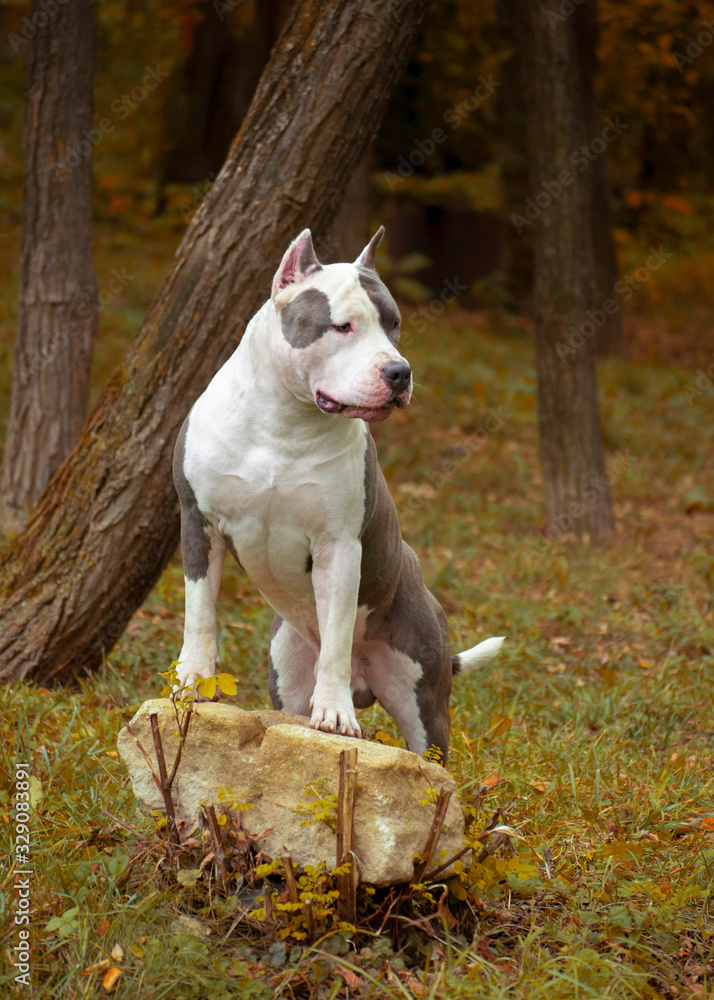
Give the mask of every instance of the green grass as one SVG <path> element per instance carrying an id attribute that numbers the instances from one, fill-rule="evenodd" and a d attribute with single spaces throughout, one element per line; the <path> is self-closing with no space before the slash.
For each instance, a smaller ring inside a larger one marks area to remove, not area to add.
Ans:
<path id="1" fill-rule="evenodd" d="M 451 313 L 416 338 L 406 326 L 405 351 L 416 371 L 415 404 L 375 429 L 380 457 L 400 512 L 404 537 L 418 550 L 425 579 L 447 609 L 455 650 L 497 633 L 509 636 L 500 658 L 479 674 L 456 679 L 450 769 L 481 831 L 498 808 L 519 832 L 514 858 L 501 851 L 472 868 L 439 905 L 422 898 L 418 912 L 428 923 L 403 927 L 400 938 L 334 935 L 313 946 L 285 945 L 235 922 L 230 907 L 213 885 L 178 886 L 161 867 L 162 829 L 138 812 L 114 746 L 118 731 L 145 699 L 156 695 L 181 643 L 183 579 L 178 555 L 99 672 L 69 690 L 17 685 L 1 689 L 2 831 L 9 850 L 11 778 L 16 760 L 31 756 L 35 805 L 32 817 L 32 967 L 37 996 L 89 997 L 102 994 L 103 960 L 122 971 L 111 994 L 126 998 L 325 997 L 421 997 L 485 998 L 700 997 L 714 994 L 714 936 L 711 901 L 714 867 L 714 632 L 712 542 L 714 531 L 714 391 L 687 402 L 682 390 L 696 372 L 661 361 L 611 361 L 600 370 L 603 429 L 612 475 L 619 534 L 612 547 L 598 551 L 564 536 L 546 541 L 537 450 L 534 358 L 524 325 L 500 315 Z M 167 226 L 138 251 L 106 231 L 98 242 L 100 276 L 122 267 L 141 277 L 105 309 L 95 365 L 97 387 L 134 334 L 147 300 L 158 286 L 180 229 Z M 238 704 L 249 709 L 268 706 L 266 651 L 271 612 L 235 565 L 224 574 L 219 610 L 222 665 L 239 679 Z M 0 983 L 12 979 L 8 957 L 17 940 L 9 853 L 5 853 L 0 888 L 0 941 L 5 959 Z M 12 321 L 10 305 L 0 328 L 7 364 L 0 382 L 0 405 L 6 413 Z M 392 722 L 379 708 L 362 713 L 361 722 L 400 737 Z M 10 263 L 12 236 L 0 249 Z"/>

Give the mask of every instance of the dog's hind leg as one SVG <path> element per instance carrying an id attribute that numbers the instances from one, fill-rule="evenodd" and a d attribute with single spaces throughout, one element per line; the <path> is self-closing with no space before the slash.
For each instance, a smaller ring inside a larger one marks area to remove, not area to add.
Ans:
<path id="1" fill-rule="evenodd" d="M 380 703 L 398 724 L 410 751 L 422 755 L 432 747 L 437 747 L 446 761 L 450 726 L 449 706 L 448 702 L 450 690 L 450 661 L 447 681 L 436 688 L 424 686 L 425 673 L 421 664 L 404 653 L 391 647 L 385 643 L 365 643 L 363 649 L 369 665 L 364 668 L 369 687 Z"/>
<path id="2" fill-rule="evenodd" d="M 311 716 L 310 702 L 315 686 L 315 668 L 318 652 L 286 621 L 276 614 L 271 628 L 269 670 L 269 690 L 273 708 L 304 716 Z"/>

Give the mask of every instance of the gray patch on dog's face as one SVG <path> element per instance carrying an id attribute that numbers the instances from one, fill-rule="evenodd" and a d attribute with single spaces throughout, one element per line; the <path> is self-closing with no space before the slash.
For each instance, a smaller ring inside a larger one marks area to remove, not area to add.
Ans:
<path id="1" fill-rule="evenodd" d="M 328 297 L 318 289 L 310 288 L 299 294 L 282 310 L 281 321 L 283 334 L 292 347 L 299 349 L 306 348 L 325 334 L 331 327 L 331 315 Z"/>
<path id="2" fill-rule="evenodd" d="M 173 464 L 173 477 L 181 508 L 181 540 L 185 577 L 192 582 L 207 577 L 211 543 L 207 533 L 208 521 L 198 507 L 194 492 L 186 477 L 184 469 L 185 441 L 189 418 L 186 418 L 176 441 Z"/>
<path id="3" fill-rule="evenodd" d="M 381 280 L 375 271 L 358 268 L 359 281 L 362 287 L 374 305 L 379 315 L 380 324 L 392 344 L 396 346 L 399 340 L 400 313 L 396 303 L 386 286 Z"/>

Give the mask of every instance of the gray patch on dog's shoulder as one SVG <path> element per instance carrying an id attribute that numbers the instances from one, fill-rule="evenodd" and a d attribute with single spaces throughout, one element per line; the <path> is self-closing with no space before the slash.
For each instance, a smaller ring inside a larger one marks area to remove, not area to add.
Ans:
<path id="1" fill-rule="evenodd" d="M 283 334 L 292 347 L 299 349 L 305 348 L 316 341 L 328 331 L 331 325 L 331 315 L 328 295 L 314 288 L 310 288 L 298 294 L 282 311 L 281 320 Z"/>
<path id="2" fill-rule="evenodd" d="M 377 458 L 376 447 L 368 430 L 366 436 L 364 483 L 364 514 L 360 534 L 362 551 L 360 583 L 358 605 L 366 605 L 370 608 L 387 607 L 393 598 L 398 579 L 398 572 L 401 560 L 401 534 L 396 510 Z"/>
<path id="3" fill-rule="evenodd" d="M 400 331 L 399 326 L 401 318 L 397 304 L 386 286 L 375 271 L 357 267 L 359 280 L 362 287 L 374 305 L 379 315 L 380 324 L 390 341 L 396 346 L 399 340 Z"/>
<path id="4" fill-rule="evenodd" d="M 208 521 L 204 514 L 199 510 L 194 492 L 184 472 L 185 443 L 189 417 L 187 417 L 182 426 L 175 445 L 173 463 L 173 478 L 181 509 L 181 540 L 185 575 L 188 580 L 195 581 L 207 577 L 211 543 L 208 534 Z"/>

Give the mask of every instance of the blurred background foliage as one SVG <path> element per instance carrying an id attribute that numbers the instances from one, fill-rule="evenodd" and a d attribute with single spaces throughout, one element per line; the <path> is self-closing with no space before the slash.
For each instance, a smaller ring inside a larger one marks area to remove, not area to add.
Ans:
<path id="1" fill-rule="evenodd" d="M 117 121 L 117 109 L 150 67 L 160 66 L 167 78 L 132 109 L 128 125 L 105 135 L 95 148 L 95 217 L 131 230 L 137 220 L 153 218 L 164 182 L 168 180 L 165 223 L 182 222 L 220 166 L 232 134 L 226 127 L 249 102 L 253 78 L 258 74 L 290 4 L 249 0 L 99 0 L 95 119 Z M 433 208 L 469 208 L 502 216 L 506 244 L 516 237 L 508 221 L 510 207 L 527 197 L 522 85 L 518 72 L 514 25 L 519 6 L 511 0 L 438 0 L 433 5 L 418 46 L 390 106 L 375 147 L 372 172 L 375 192 L 390 211 L 398 201 Z M 598 93 L 603 119 L 618 117 L 627 126 L 608 150 L 616 221 L 622 243 L 634 231 L 647 240 L 674 240 L 682 250 L 700 249 L 712 232 L 714 159 L 710 117 L 714 96 L 714 2 L 683 3 L 676 0 L 600 0 Z M 8 3 L 0 6 L 0 200 L 12 226 L 20 225 L 21 145 L 26 46 L 22 33 L 27 4 Z M 166 165 L 178 137 L 193 150 L 208 149 L 209 154 L 179 168 Z M 437 129 L 444 135 L 430 154 L 413 156 Z M 391 188 L 386 174 L 396 174 L 399 163 L 408 163 L 412 171 Z M 197 91 L 204 87 L 202 112 L 196 115 Z M 198 81 L 195 68 L 205 69 Z"/>
<path id="2" fill-rule="evenodd" d="M 421 306 L 439 297 L 446 277 L 468 287 L 457 305 L 520 314 L 527 328 L 532 272 L 530 227 L 518 232 L 510 216 L 522 212 L 529 196 L 523 90 L 517 47 L 518 0 L 436 0 L 409 65 L 390 104 L 364 173 L 369 187 L 357 213 L 362 227 L 386 221 L 389 241 L 381 266 L 401 300 Z M 193 213 L 214 180 L 291 4 L 284 0 L 98 0 L 95 124 L 107 119 L 114 127 L 93 146 L 96 265 L 101 290 L 123 266 L 131 279 L 103 308 L 94 379 L 97 386 L 108 374 L 139 327 L 146 305 L 165 277 L 167 253 L 175 250 Z M 625 126 L 607 148 L 617 249 L 622 275 L 641 267 L 652 245 L 673 255 L 655 279 L 640 284 L 624 311 L 627 350 L 649 358 L 670 356 L 685 364 L 707 363 L 714 348 L 709 289 L 714 282 L 714 146 L 710 122 L 714 93 L 714 0 L 686 4 L 672 0 L 600 0 L 597 90 L 602 117 Z M 15 326 L 22 190 L 22 127 L 28 30 L 27 3 L 0 4 L 0 261 L 8 280 L 0 292 L 0 413 L 6 414 Z M 162 79 L 146 91 L 140 82 L 152 68 Z"/>

